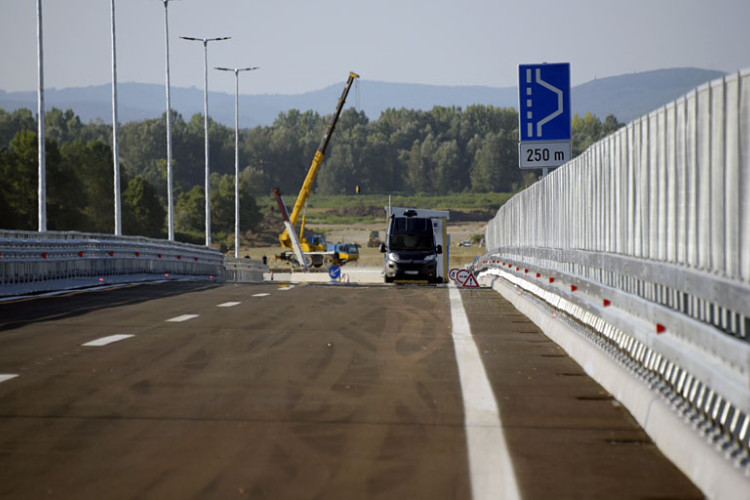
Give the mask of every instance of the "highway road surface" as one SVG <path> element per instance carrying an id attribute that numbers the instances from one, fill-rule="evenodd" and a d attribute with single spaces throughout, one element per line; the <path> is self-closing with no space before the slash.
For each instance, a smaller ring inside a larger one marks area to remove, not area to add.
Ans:
<path id="1" fill-rule="evenodd" d="M 703 498 L 699 490 L 661 454 L 627 412 L 558 347 L 492 289 L 466 290 L 433 286 L 230 284 L 173 282 L 0 302 L 0 498 L 5 499 L 151 499 L 217 498 L 296 499 L 643 498 Z"/>

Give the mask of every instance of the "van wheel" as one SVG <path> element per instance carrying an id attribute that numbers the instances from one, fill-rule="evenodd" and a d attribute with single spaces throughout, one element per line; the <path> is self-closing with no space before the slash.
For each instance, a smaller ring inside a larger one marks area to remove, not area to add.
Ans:
<path id="1" fill-rule="evenodd" d="M 393 283 L 393 278 L 391 277 L 385 277 L 385 283 Z"/>

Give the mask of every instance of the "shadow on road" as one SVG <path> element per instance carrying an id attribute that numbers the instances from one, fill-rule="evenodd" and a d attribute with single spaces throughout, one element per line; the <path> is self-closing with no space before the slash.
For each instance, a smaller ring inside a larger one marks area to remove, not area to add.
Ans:
<path id="1" fill-rule="evenodd" d="M 96 310 L 131 305 L 165 297 L 196 292 L 221 286 L 218 282 L 189 282 L 181 281 L 164 283 L 139 283 L 115 288 L 78 290 L 61 295 L 31 297 L 0 303 L 0 332 L 12 330 L 28 324 L 75 317 Z"/>

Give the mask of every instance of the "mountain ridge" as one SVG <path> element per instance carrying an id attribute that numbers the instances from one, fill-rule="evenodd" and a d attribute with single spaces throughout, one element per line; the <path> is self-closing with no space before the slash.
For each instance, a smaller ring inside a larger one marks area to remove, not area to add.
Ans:
<path id="1" fill-rule="evenodd" d="M 697 86 L 723 76 L 724 72 L 695 68 L 672 68 L 600 78 L 571 88 L 571 100 L 574 114 L 585 115 L 588 111 L 602 119 L 611 113 L 621 122 L 626 123 L 680 97 Z M 348 99 L 348 105 L 356 105 L 372 120 L 376 120 L 386 108 L 428 110 L 436 106 L 465 108 L 474 104 L 518 108 L 518 93 L 516 87 L 462 86 L 443 86 L 426 84 L 396 83 L 360 80 Z M 312 110 L 323 115 L 332 113 L 343 87 L 343 82 L 301 94 L 252 94 L 240 95 L 240 127 L 245 128 L 271 125 L 279 114 L 294 109 L 302 111 Z M 111 123 L 111 84 L 83 87 L 45 90 L 46 108 L 73 109 L 84 122 L 100 120 L 105 123 Z M 164 114 L 164 85 L 126 82 L 118 84 L 118 116 L 121 123 L 157 118 Z M 196 113 L 203 114 L 203 89 L 194 88 L 171 87 L 172 108 L 188 120 Z M 213 120 L 228 126 L 234 126 L 235 94 L 209 91 L 209 112 Z M 36 91 L 8 92 L 0 90 L 0 108 L 9 112 L 21 108 L 36 110 Z"/>

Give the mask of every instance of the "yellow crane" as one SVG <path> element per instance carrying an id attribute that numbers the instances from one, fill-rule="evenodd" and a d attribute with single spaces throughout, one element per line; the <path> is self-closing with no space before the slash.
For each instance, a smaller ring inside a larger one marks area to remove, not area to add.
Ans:
<path id="1" fill-rule="evenodd" d="M 350 72 L 347 81 L 325 134 L 315 154 L 311 165 L 301 188 L 289 219 L 292 229 L 296 226 L 310 196 L 316 178 L 325 157 L 325 153 L 351 87 L 355 79 L 359 78 L 358 74 Z M 317 254 L 321 257 L 312 259 L 313 265 L 322 265 L 322 254 L 327 253 L 327 245 L 324 237 L 319 235 L 308 240 L 304 234 L 304 220 L 299 236 L 299 242 L 303 252 Z M 292 237 L 289 232 L 289 228 L 287 226 L 278 239 L 284 248 L 293 249 Z"/>

